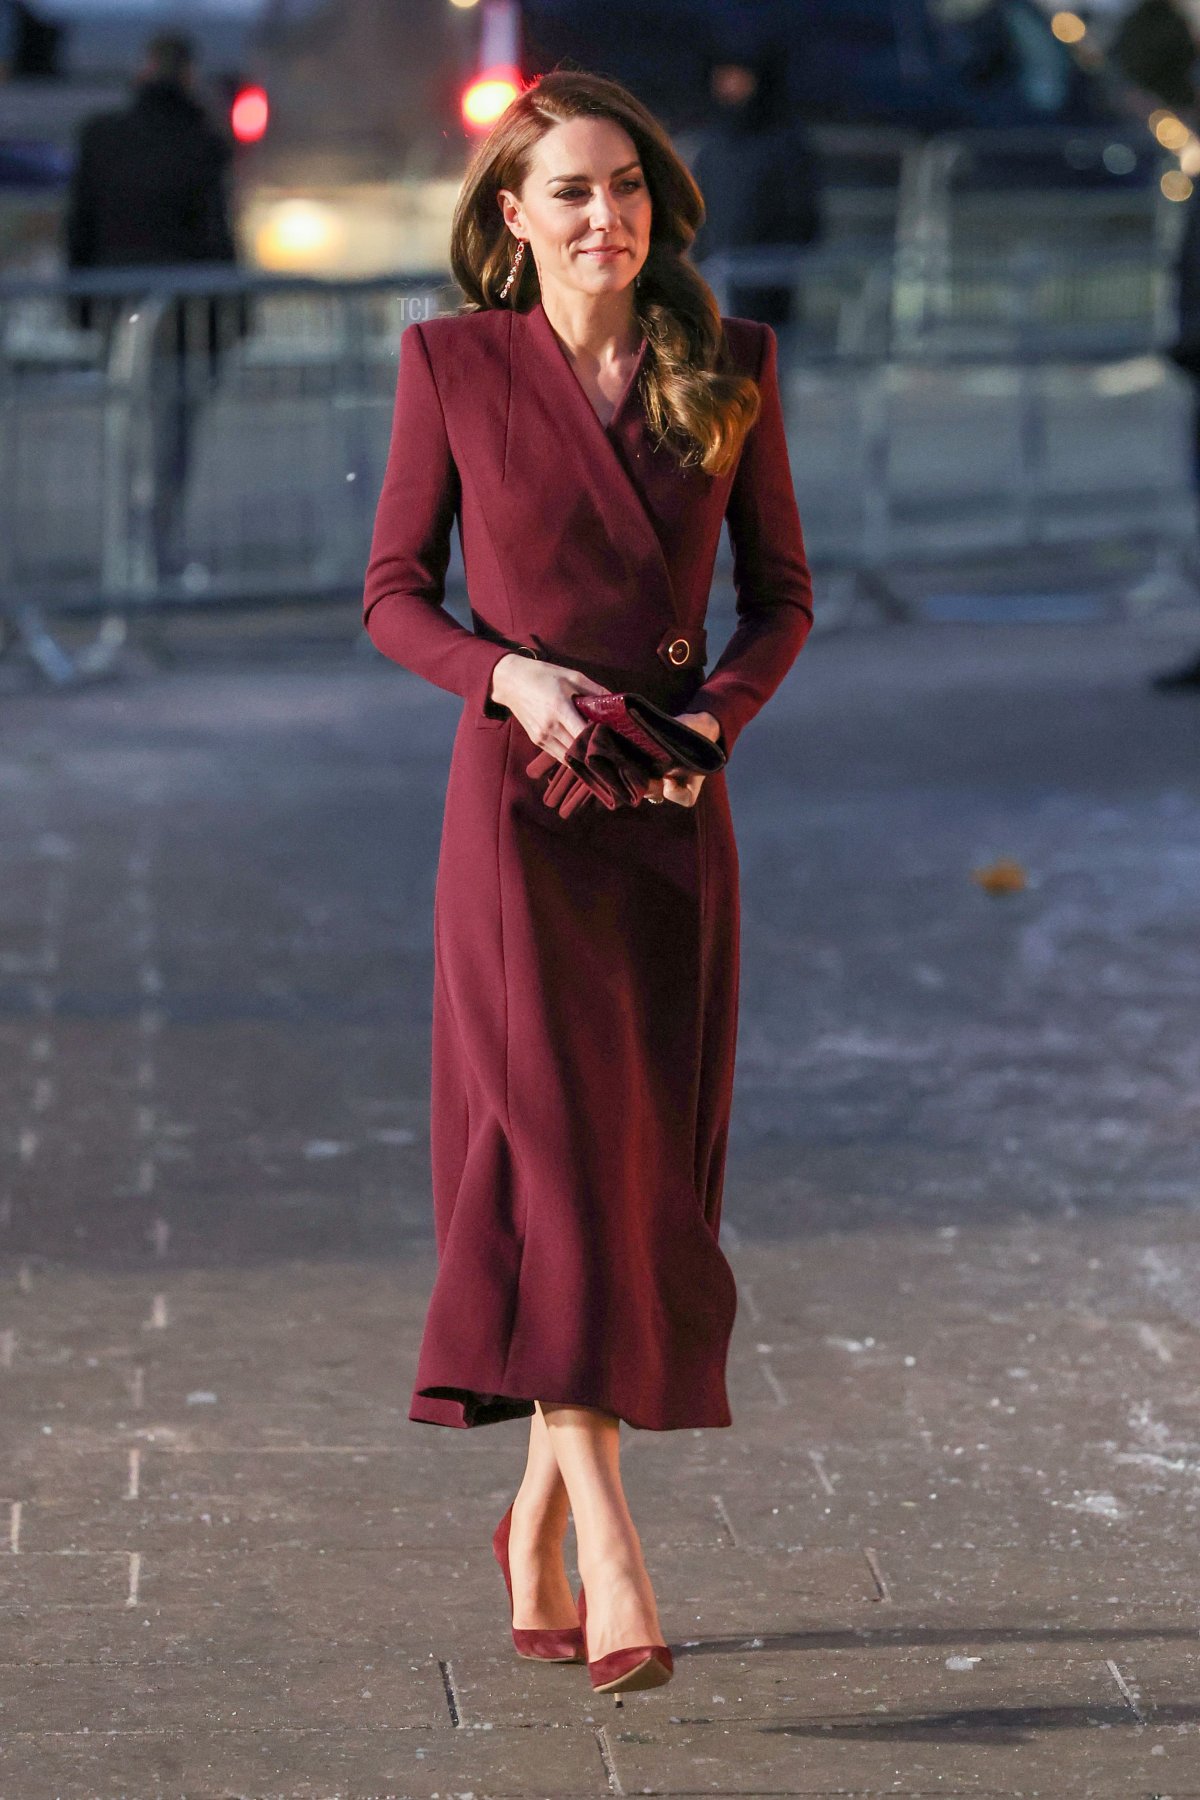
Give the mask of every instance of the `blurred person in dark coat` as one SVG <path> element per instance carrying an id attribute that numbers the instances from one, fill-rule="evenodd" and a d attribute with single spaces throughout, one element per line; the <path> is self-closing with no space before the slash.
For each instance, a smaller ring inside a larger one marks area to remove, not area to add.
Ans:
<path id="1" fill-rule="evenodd" d="M 233 141 L 219 130 L 195 94 L 195 59 L 191 41 L 185 35 L 165 31 L 148 40 L 131 102 L 122 109 L 92 116 L 80 131 L 66 209 L 66 258 L 72 273 L 119 268 L 233 266 L 237 259 L 227 188 Z M 220 353 L 247 329 L 242 300 L 205 298 L 168 305 L 156 331 L 150 374 L 155 469 L 154 536 L 160 571 L 178 566 L 182 503 L 197 413 L 216 376 Z M 78 323 L 108 332 L 138 298 L 134 287 L 127 299 L 81 299 L 76 308 Z"/>
<path id="2" fill-rule="evenodd" d="M 1193 410 L 1192 475 L 1198 503 L 1200 499 L 1200 182 L 1195 182 L 1187 202 L 1176 267 L 1177 336 L 1166 352 L 1191 380 Z M 1200 691 L 1200 653 L 1180 669 L 1167 671 L 1152 678 L 1153 685 L 1160 690 L 1181 689 Z"/>
<path id="3" fill-rule="evenodd" d="M 18 58 L 19 36 L 19 23 L 14 0 L 0 0 L 0 80 L 8 80 L 14 72 Z"/>
<path id="4" fill-rule="evenodd" d="M 1187 110 L 1194 104 L 1198 47 L 1187 17 L 1175 0 L 1141 0 L 1124 17 L 1110 45 L 1108 55 L 1131 84 L 1179 111 Z"/>
<path id="5" fill-rule="evenodd" d="M 709 60 L 709 89 L 715 111 L 703 134 L 691 168 L 705 199 L 706 216 L 690 252 L 695 263 L 712 254 L 747 247 L 805 246 L 818 241 L 823 229 L 819 154 L 809 130 L 789 106 L 786 50 L 780 45 L 753 57 Z M 792 286 L 737 284 L 730 294 L 726 312 L 778 326 L 791 322 Z"/>
<path id="6" fill-rule="evenodd" d="M 0 0 L 0 78 L 58 78 L 62 76 L 61 57 L 65 26 L 41 17 L 40 10 L 23 0 Z"/>
<path id="7" fill-rule="evenodd" d="M 120 110 L 95 115 L 82 126 L 68 203 L 67 224 L 68 262 L 74 268 L 235 261 L 236 253 L 225 188 L 233 143 L 215 125 L 194 93 L 195 67 L 191 41 L 179 34 L 162 33 L 148 41 L 131 104 Z"/>

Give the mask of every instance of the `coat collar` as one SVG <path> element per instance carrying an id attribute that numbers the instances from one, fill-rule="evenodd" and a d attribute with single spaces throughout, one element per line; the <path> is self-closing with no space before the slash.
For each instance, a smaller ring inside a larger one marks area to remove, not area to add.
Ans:
<path id="1" fill-rule="evenodd" d="M 551 429 L 561 446 L 564 464 L 575 464 L 583 488 L 594 498 L 610 542 L 621 550 L 630 564 L 630 577 L 648 598 L 657 598 L 669 619 L 681 623 L 665 553 L 642 490 L 630 472 L 629 458 L 649 457 L 650 449 L 637 385 L 648 353 L 648 338 L 643 335 L 635 365 L 607 425 L 598 416 L 539 300 L 525 313 L 512 313 L 514 401 L 525 420 L 536 420 L 541 430 Z M 545 404 L 529 405 L 535 395 Z"/>
<path id="2" fill-rule="evenodd" d="M 643 333 L 634 368 L 618 400 L 613 413 L 607 424 L 601 421 L 575 372 L 568 355 L 548 319 L 540 297 L 526 316 L 537 341 L 546 348 L 548 360 L 551 352 L 560 361 L 585 408 L 603 434 L 617 430 L 625 410 L 632 402 L 648 350 L 648 337 Z"/>

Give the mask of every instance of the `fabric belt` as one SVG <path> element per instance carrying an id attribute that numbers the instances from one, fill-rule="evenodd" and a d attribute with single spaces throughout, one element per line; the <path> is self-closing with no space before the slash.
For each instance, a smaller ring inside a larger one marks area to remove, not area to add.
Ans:
<path id="1" fill-rule="evenodd" d="M 703 670 L 706 658 L 706 630 L 702 627 L 681 631 L 675 627 L 665 632 L 656 647 L 656 654 L 667 667 L 673 669 Z M 569 654 L 552 652 L 545 647 L 524 643 L 506 636 L 482 619 L 475 619 L 475 634 L 538 660 L 550 660 L 570 665 L 574 661 Z"/>

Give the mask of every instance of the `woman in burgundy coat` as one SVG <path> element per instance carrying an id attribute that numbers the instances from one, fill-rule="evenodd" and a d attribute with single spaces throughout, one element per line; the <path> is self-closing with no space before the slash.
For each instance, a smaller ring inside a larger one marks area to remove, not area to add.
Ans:
<path id="1" fill-rule="evenodd" d="M 456 208 L 450 258 L 466 304 L 403 331 L 392 438 L 365 582 L 363 623 L 380 652 L 464 700 L 450 764 L 435 896 L 431 1148 L 437 1262 L 409 1418 L 459 1428 L 530 1417 L 525 1478 L 492 1543 L 510 1586 L 514 1639 L 521 1654 L 589 1661 L 593 1684 L 606 1690 L 667 1680 L 672 1666 L 619 1472 L 619 1423 L 653 1431 L 730 1425 L 724 1370 L 736 1306 L 736 1282 L 718 1239 L 738 1019 L 739 869 L 724 772 L 652 780 L 644 803 L 575 805 L 564 755 L 585 729 L 574 694 L 638 691 L 731 753 L 740 732 L 787 675 L 812 623 L 811 585 L 788 460 L 772 328 L 721 314 L 686 255 L 704 211 L 701 194 L 658 122 L 622 86 L 591 74 L 554 71 L 520 94 L 475 154 Z M 723 518 L 729 520 L 739 620 L 707 674 L 705 615 Z M 451 527 L 458 522 L 473 630 L 443 607 Z M 562 1555 L 569 1514 L 588 1600 L 586 1653 Z"/>

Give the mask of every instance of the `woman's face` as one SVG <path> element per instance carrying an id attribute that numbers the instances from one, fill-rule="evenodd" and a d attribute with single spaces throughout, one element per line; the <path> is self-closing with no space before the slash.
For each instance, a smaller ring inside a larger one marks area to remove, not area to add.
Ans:
<path id="1" fill-rule="evenodd" d="M 628 288 L 644 264 L 650 245 L 652 203 L 635 144 L 623 128 L 608 119 L 592 118 L 562 122 L 544 134 L 535 147 L 527 177 L 519 194 L 505 188 L 498 194 L 505 221 L 515 238 L 528 238 L 526 257 L 532 253 L 542 288 L 600 295 Z"/>

